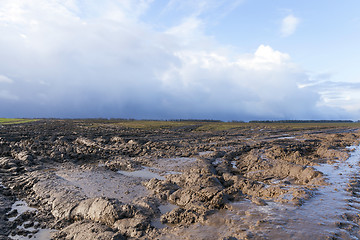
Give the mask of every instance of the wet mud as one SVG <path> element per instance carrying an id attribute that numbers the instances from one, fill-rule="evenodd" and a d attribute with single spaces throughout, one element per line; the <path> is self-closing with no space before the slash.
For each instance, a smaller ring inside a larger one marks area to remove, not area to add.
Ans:
<path id="1" fill-rule="evenodd" d="M 76 120 L 46 120 L 24 124 L 3 126 L 0 131 L 0 239 L 7 239 L 316 239 L 359 239 L 360 206 L 359 147 L 360 132 L 356 128 L 327 126 L 294 128 L 290 127 L 247 126 L 226 130 L 198 130 L 196 125 L 150 129 L 134 129 L 113 123 Z"/>

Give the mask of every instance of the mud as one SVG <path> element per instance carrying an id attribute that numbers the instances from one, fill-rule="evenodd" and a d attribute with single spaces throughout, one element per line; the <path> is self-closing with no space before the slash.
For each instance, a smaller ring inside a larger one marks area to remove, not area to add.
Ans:
<path id="1" fill-rule="evenodd" d="M 67 239 L 294 239 L 346 239 L 359 239 L 360 181 L 358 175 L 360 150 L 356 147 L 359 143 L 360 131 L 348 127 L 296 128 L 245 127 L 221 131 L 198 131 L 196 126 L 150 129 L 134 129 L 99 121 L 67 120 L 46 120 L 18 125 L 7 125 L 0 129 L 0 239 Z"/>

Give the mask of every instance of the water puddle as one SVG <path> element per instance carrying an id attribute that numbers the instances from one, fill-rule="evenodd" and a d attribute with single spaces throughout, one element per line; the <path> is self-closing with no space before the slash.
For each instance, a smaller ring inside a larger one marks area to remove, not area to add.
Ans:
<path id="1" fill-rule="evenodd" d="M 139 174 L 145 174 L 145 179 L 154 178 L 161 179 L 159 180 L 164 180 L 164 176 L 172 174 L 182 174 L 183 171 L 191 167 L 197 160 L 197 158 L 189 157 L 176 157 L 174 158 L 163 158 L 157 159 L 152 162 L 152 167 L 144 167 L 144 169 L 141 169 Z M 137 172 L 139 171 L 134 171 Z M 134 173 L 137 174 L 139 173 Z M 156 175 L 153 174 L 155 173 Z"/>
<path id="2" fill-rule="evenodd" d="M 234 161 L 231 161 L 232 168 L 237 169 L 236 163 L 238 162 Z"/>
<path id="3" fill-rule="evenodd" d="M 168 204 L 161 205 L 158 207 L 160 211 L 161 215 L 166 214 L 166 213 L 171 211 L 176 208 L 179 207 L 173 204 L 168 203 Z M 159 217 L 157 218 L 156 218 L 151 221 L 151 225 L 154 227 L 159 229 L 167 227 L 167 225 L 162 223 L 161 224 L 160 217 Z"/>
<path id="4" fill-rule="evenodd" d="M 70 184 L 72 185 L 83 193 L 90 198 L 99 197 L 103 197 L 116 198 L 120 200 L 125 203 L 130 203 L 136 199 L 144 197 L 149 194 L 145 187 L 141 185 L 141 179 L 137 178 L 130 178 L 127 176 L 108 170 L 86 170 L 75 168 L 70 170 L 66 169 L 60 170 L 56 172 L 57 176 L 61 177 L 66 182 L 63 184 Z"/>
<path id="5" fill-rule="evenodd" d="M 58 230 L 46 229 L 36 229 L 32 227 L 30 228 L 25 228 L 22 226 L 21 225 L 20 229 L 23 229 L 27 231 L 32 232 L 32 234 L 28 234 L 28 236 L 23 236 L 17 235 L 13 236 L 9 236 L 10 239 L 19 240 L 47 240 L 51 239 L 52 232 L 53 233 L 57 231 Z"/>
<path id="6" fill-rule="evenodd" d="M 198 156 L 203 156 L 208 155 L 213 153 L 215 151 L 203 151 L 205 152 L 201 152 L 197 153 L 200 155 Z"/>
<path id="7" fill-rule="evenodd" d="M 182 172 L 174 171 L 168 171 L 164 174 L 167 175 L 177 175 L 182 174 Z"/>
<path id="8" fill-rule="evenodd" d="M 173 209 L 177 209 L 175 208 L 179 207 L 173 204 L 168 203 L 168 204 L 161 205 L 158 207 L 162 215 L 173 210 Z"/>
<path id="9" fill-rule="evenodd" d="M 10 239 L 19 240 L 26 240 L 30 239 L 39 240 L 47 240 L 51 238 L 51 234 L 57 230 L 49 229 L 42 229 L 34 227 L 35 225 L 39 225 L 39 223 L 35 223 L 30 227 L 24 227 L 30 223 L 31 222 L 25 222 L 21 225 L 16 227 L 18 229 L 28 233 L 27 236 L 23 236 L 19 235 L 9 236 Z M 29 207 L 26 202 L 22 200 L 18 200 L 13 204 L 11 209 L 8 213 L 15 211 L 17 212 L 15 216 L 8 219 L 11 222 L 15 221 L 19 216 L 26 212 L 35 212 L 38 210 L 35 208 Z"/>
<path id="10" fill-rule="evenodd" d="M 136 171 L 131 171 L 133 172 L 127 171 L 121 171 L 123 170 L 116 171 L 119 173 L 126 176 L 132 177 L 136 177 L 146 179 L 150 179 L 155 178 L 159 180 L 165 180 L 165 177 L 162 176 L 152 171 L 151 172 L 152 168 L 147 167 L 143 167 L 143 169 Z"/>
<path id="11" fill-rule="evenodd" d="M 183 164 L 187 164 L 195 162 L 197 159 L 198 158 L 188 157 L 176 157 L 174 158 L 162 159 L 165 160 L 170 163 Z"/>
<path id="12" fill-rule="evenodd" d="M 358 239 L 338 226 L 344 224 L 351 227 L 355 223 L 347 222 L 341 218 L 342 215 L 350 213 L 358 215 L 360 211 L 357 209 L 349 207 L 349 202 L 359 202 L 359 200 L 346 191 L 348 184 L 354 176 L 359 174 L 360 168 L 358 164 L 360 159 L 360 147 L 352 148 L 351 156 L 345 161 L 340 161 L 333 164 L 324 164 L 314 167 L 323 173 L 326 178 L 329 185 L 319 187 L 312 198 L 308 200 L 301 206 L 296 206 L 267 201 L 267 206 L 258 206 L 250 201 L 246 200 L 231 204 L 231 209 L 227 210 L 223 210 L 211 216 L 204 225 L 198 224 L 189 227 L 186 231 L 178 234 L 197 236 L 197 239 L 217 239 L 223 236 L 244 236 L 245 231 L 248 234 L 256 233 L 257 237 L 268 239 L 328 239 L 338 233 L 341 239 Z"/>
<path id="13" fill-rule="evenodd" d="M 215 159 L 212 163 L 212 164 L 216 166 L 222 163 L 224 161 L 220 158 Z"/>
<path id="14" fill-rule="evenodd" d="M 38 210 L 35 208 L 29 207 L 26 202 L 22 200 L 17 200 L 12 206 L 11 210 L 9 212 L 15 211 L 16 209 L 17 213 L 16 216 L 12 217 L 7 220 L 12 221 L 13 221 L 19 216 L 24 213 L 28 211 L 31 212 L 35 212 Z"/>
<path id="15" fill-rule="evenodd" d="M 295 139 L 295 137 L 293 136 L 287 136 L 283 137 L 279 137 L 276 139 Z"/>

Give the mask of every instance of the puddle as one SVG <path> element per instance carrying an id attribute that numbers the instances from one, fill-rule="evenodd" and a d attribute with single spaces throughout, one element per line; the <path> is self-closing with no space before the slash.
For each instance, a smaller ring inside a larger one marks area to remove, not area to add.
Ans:
<path id="1" fill-rule="evenodd" d="M 102 197 L 116 198 L 120 200 L 125 203 L 130 203 L 136 199 L 144 197 L 148 195 L 148 191 L 141 183 L 142 180 L 138 178 L 130 178 L 124 175 L 108 170 L 86 170 L 75 168 L 70 170 L 66 169 L 57 171 L 56 174 L 57 175 L 66 181 L 66 184 L 71 184 L 77 188 L 89 198 Z"/>
<path id="2" fill-rule="evenodd" d="M 229 150 L 233 150 L 235 148 L 232 146 L 224 146 L 219 149 L 223 151 Z"/>
<path id="3" fill-rule="evenodd" d="M 191 157 L 177 157 L 173 158 L 163 158 L 157 159 L 152 162 L 152 170 L 161 174 L 158 175 L 166 175 L 174 173 L 175 174 L 180 174 L 186 169 L 191 167 L 197 160 L 197 158 Z"/>
<path id="4" fill-rule="evenodd" d="M 165 160 L 171 164 L 171 163 L 184 164 L 194 163 L 197 159 L 198 158 L 188 157 L 176 157 L 174 158 L 162 159 Z"/>
<path id="5" fill-rule="evenodd" d="M 237 169 L 236 163 L 238 162 L 235 161 L 231 161 L 231 164 L 234 169 Z"/>
<path id="6" fill-rule="evenodd" d="M 315 167 L 319 171 L 323 172 L 329 184 L 318 188 L 315 195 L 301 206 L 295 206 L 268 201 L 266 206 L 258 206 L 248 200 L 232 203 L 230 210 L 222 210 L 215 214 L 209 217 L 205 224 L 196 224 L 191 226 L 185 230 L 178 230 L 174 232 L 175 236 L 184 236 L 188 237 L 195 236 L 199 239 L 218 239 L 227 236 L 242 236 L 249 231 L 256 234 L 259 239 L 328 239 L 336 233 L 340 234 L 340 239 L 359 239 L 355 236 L 350 236 L 350 233 L 338 227 L 339 224 L 345 224 L 346 227 L 350 227 L 355 224 L 345 221 L 340 217 L 346 213 L 351 213 L 360 214 L 360 211 L 349 206 L 349 202 L 359 202 L 359 199 L 351 195 L 346 191 L 347 185 L 360 171 L 358 164 L 360 159 L 360 147 L 352 148 L 356 151 L 350 152 L 351 156 L 345 161 L 336 163 L 331 165 L 327 164 L 323 164 Z"/>
<path id="7" fill-rule="evenodd" d="M 169 204 L 161 205 L 158 207 L 162 215 L 173 210 L 174 209 L 178 207 L 179 206 L 177 206 L 173 204 L 167 203 Z"/>
<path id="8" fill-rule="evenodd" d="M 19 226 L 18 225 L 17 229 L 26 230 L 24 231 L 31 232 L 26 236 L 17 235 L 13 236 L 9 236 L 10 239 L 19 240 L 26 240 L 30 239 L 39 240 L 47 240 L 51 238 L 51 233 L 55 232 L 57 230 L 49 229 L 43 229 L 31 227 L 25 228 L 24 225 L 30 222 L 26 222 Z M 35 212 L 38 210 L 35 208 L 29 207 L 26 202 L 22 200 L 18 200 L 13 204 L 11 209 L 9 212 L 14 211 L 12 210 L 17 210 L 17 215 L 8 219 L 11 223 L 12 222 L 22 214 L 26 212 Z"/>
<path id="9" fill-rule="evenodd" d="M 207 154 L 211 154 L 215 151 L 203 151 L 205 152 L 201 152 L 197 153 L 199 154 L 199 156 L 209 155 Z"/>
<path id="10" fill-rule="evenodd" d="M 29 207 L 26 202 L 22 200 L 19 200 L 14 203 L 13 204 L 11 210 L 8 212 L 14 211 L 12 210 L 17 210 L 17 215 L 8 219 L 9 221 L 13 221 L 19 216 L 24 213 L 28 211 L 31 212 L 35 212 L 38 210 L 35 208 Z"/>
<path id="11" fill-rule="evenodd" d="M 116 171 L 119 173 L 126 176 L 132 177 L 136 177 L 146 179 L 150 179 L 155 178 L 161 180 L 165 180 L 165 177 L 161 176 L 157 173 L 150 171 L 152 168 L 147 167 L 143 167 L 143 169 L 136 171 L 131 171 L 133 172 L 127 171 L 120 171 L 122 170 Z"/>
<path id="12" fill-rule="evenodd" d="M 182 172 L 174 171 L 169 171 L 164 174 L 166 175 L 171 175 L 182 174 Z"/>
<path id="13" fill-rule="evenodd" d="M 283 137 L 279 137 L 276 139 L 295 139 L 295 137 L 291 136 L 287 136 Z"/>
<path id="14" fill-rule="evenodd" d="M 220 158 L 215 159 L 212 163 L 212 164 L 216 166 L 222 163 L 224 161 Z"/>
<path id="15" fill-rule="evenodd" d="M 176 208 L 179 207 L 173 204 L 168 203 L 168 204 L 161 205 L 158 207 L 160 211 L 161 215 L 166 214 L 166 213 L 171 211 Z M 151 225 L 156 228 L 161 229 L 167 227 L 167 225 L 162 223 L 161 224 L 160 217 L 159 217 L 157 218 L 156 218 L 151 221 Z"/>
<path id="16" fill-rule="evenodd" d="M 26 228 L 26 229 L 21 226 L 20 228 L 31 232 L 35 232 L 32 234 L 27 235 L 29 236 L 23 236 L 17 235 L 13 236 L 9 236 L 10 239 L 19 240 L 30 240 L 28 239 L 35 240 L 47 240 L 51 239 L 51 234 L 57 231 L 58 230 L 46 229 L 37 229 L 30 227 L 32 228 Z"/>

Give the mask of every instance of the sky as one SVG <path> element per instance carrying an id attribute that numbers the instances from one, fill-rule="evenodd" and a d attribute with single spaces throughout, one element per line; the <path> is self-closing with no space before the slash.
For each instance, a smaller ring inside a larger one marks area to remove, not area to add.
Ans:
<path id="1" fill-rule="evenodd" d="M 0 0 L 0 117 L 99 118 L 170 119 L 212 119 L 228 121 L 235 120 L 253 120 L 360 119 L 360 0 L 341 1 L 337 0 L 272 0 L 101 0 Z"/>

